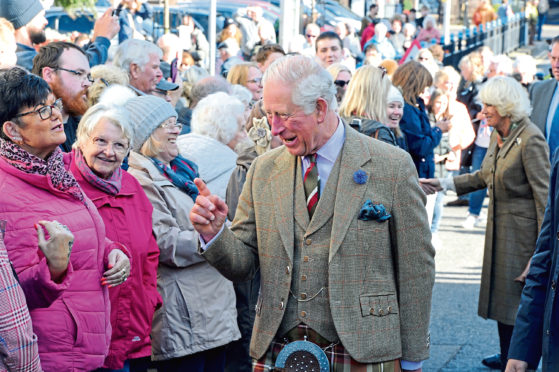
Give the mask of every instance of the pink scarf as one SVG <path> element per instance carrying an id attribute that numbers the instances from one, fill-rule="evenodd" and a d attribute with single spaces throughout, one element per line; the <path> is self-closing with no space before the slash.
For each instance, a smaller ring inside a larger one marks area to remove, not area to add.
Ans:
<path id="1" fill-rule="evenodd" d="M 121 188 L 122 176 L 122 171 L 120 167 L 115 170 L 112 175 L 108 179 L 104 179 L 96 175 L 87 164 L 84 158 L 82 152 L 78 149 L 73 150 L 74 154 L 74 158 L 77 167 L 82 175 L 90 184 L 107 193 L 114 196 L 118 194 Z"/>
<path id="2" fill-rule="evenodd" d="M 84 202 L 84 197 L 80 187 L 73 175 L 65 169 L 62 152 L 58 146 L 48 158 L 44 160 L 36 156 L 29 153 L 17 145 L 4 139 L 0 139 L 0 156 L 8 163 L 19 170 L 29 174 L 37 174 L 46 176 L 50 176 L 51 183 L 55 189 L 69 194 L 77 200 Z"/>

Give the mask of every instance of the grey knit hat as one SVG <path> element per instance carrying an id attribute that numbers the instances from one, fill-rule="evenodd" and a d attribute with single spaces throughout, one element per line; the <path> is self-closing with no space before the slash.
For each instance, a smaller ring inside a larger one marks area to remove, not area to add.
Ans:
<path id="1" fill-rule="evenodd" d="M 18 29 L 28 24 L 37 14 L 43 10 L 43 7 L 40 0 L 1 0 L 0 13 L 0 17 L 5 18 L 12 23 L 15 29 Z"/>
<path id="2" fill-rule="evenodd" d="M 124 106 L 129 112 L 130 120 L 130 124 L 134 132 L 132 149 L 138 152 L 142 146 L 160 124 L 169 118 L 178 116 L 172 105 L 163 99 L 152 95 L 145 95 L 132 98 L 126 102 Z"/>

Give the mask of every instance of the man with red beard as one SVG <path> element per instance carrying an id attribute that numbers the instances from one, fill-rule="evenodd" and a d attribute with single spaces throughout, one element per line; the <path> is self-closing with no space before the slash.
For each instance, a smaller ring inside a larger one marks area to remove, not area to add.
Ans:
<path id="1" fill-rule="evenodd" d="M 44 30 L 47 24 L 43 7 L 40 0 L 2 0 L 0 8 L 0 17 L 5 18 L 12 23 L 15 29 L 15 36 L 17 43 L 17 65 L 25 68 L 30 71 L 33 66 L 33 59 L 37 53 L 33 46 L 46 42 L 46 38 Z M 92 42 L 86 48 L 86 54 L 91 66 L 102 64 L 107 60 L 108 52 L 110 41 L 118 32 L 120 28 L 117 17 L 112 16 L 112 8 L 110 8 L 94 23 Z"/>
<path id="2" fill-rule="evenodd" d="M 87 91 L 92 82 L 89 62 L 84 51 L 74 44 L 66 42 L 52 42 L 47 45 L 42 47 L 33 61 L 33 73 L 43 78 L 49 85 L 56 97 L 62 99 L 63 105 L 62 111 L 66 141 L 61 147 L 63 151 L 67 152 L 71 151 L 71 147 L 76 139 L 76 130 L 81 117 L 88 110 L 87 95 Z"/>

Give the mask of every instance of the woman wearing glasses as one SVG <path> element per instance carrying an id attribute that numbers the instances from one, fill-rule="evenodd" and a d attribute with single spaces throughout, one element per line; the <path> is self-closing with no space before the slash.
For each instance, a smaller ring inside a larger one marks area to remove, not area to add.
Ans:
<path id="1" fill-rule="evenodd" d="M 262 98 L 263 87 L 261 82 L 262 78 L 262 73 L 256 64 L 252 62 L 242 62 L 232 67 L 227 76 L 227 80 L 232 84 L 237 84 L 246 87 L 252 94 L 252 102 L 251 106 Z"/>
<path id="2" fill-rule="evenodd" d="M 163 298 L 163 306 L 154 313 L 152 335 L 152 358 L 158 371 L 223 371 L 225 360 L 225 345 L 241 337 L 236 322 L 235 297 L 231 283 L 206 262 L 197 252 L 199 241 L 198 234 L 193 228 L 188 216 L 199 191 L 193 182 L 194 178 L 199 177 L 197 164 L 179 155 L 176 141 L 182 126 L 176 122 L 177 114 L 169 103 L 155 96 L 142 96 L 131 99 L 124 104 L 130 114 L 130 123 L 134 130 L 131 153 L 129 159 L 129 171 L 140 183 L 153 206 L 153 229 L 160 251 L 157 283 L 159 291 Z"/>
<path id="3" fill-rule="evenodd" d="M 84 192 L 94 203 L 105 223 L 107 237 L 126 246 L 130 252 L 133 264 L 131 272 L 125 283 L 116 287 L 110 287 L 112 337 L 108 355 L 101 371 L 117 371 L 124 367 L 131 371 L 146 371 L 149 365 L 151 353 L 150 333 L 154 311 L 161 306 L 161 298 L 157 290 L 157 273 L 159 249 L 152 233 L 152 215 L 153 207 L 136 179 L 120 167 L 129 150 L 132 137 L 132 131 L 128 122 L 128 112 L 124 109 L 99 103 L 88 110 L 81 120 L 77 132 L 77 139 L 73 146 L 70 169 Z M 112 88 L 108 88 L 102 101 L 108 102 Z M 115 93 L 123 94 L 119 88 Z"/>
<path id="4" fill-rule="evenodd" d="M 8 255 L 14 266 L 26 297 L 38 343 L 42 367 L 47 371 L 90 370 L 101 367 L 108 350 L 111 334 L 108 287 L 122 284 L 130 272 L 130 263 L 123 246 L 106 239 L 103 221 L 92 202 L 83 192 L 73 175 L 68 171 L 70 159 L 68 155 L 63 155 L 58 146 L 66 140 L 62 122 L 61 106 L 44 80 L 19 68 L 14 68 L 0 74 L 0 122 L 2 126 L 0 146 L 0 219 L 7 221 L 4 239 Z"/>
<path id="5" fill-rule="evenodd" d="M 336 88 L 336 98 L 339 105 L 341 103 L 345 95 L 347 88 L 352 76 L 350 69 L 346 66 L 340 63 L 335 63 L 329 66 L 328 66 L 327 70 L 332 77 L 334 81 Z"/>

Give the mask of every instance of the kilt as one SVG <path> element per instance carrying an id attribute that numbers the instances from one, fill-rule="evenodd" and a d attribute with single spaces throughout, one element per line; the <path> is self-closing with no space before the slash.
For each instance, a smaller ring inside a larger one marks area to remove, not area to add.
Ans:
<path id="1" fill-rule="evenodd" d="M 399 360 L 388 361 L 377 363 L 363 364 L 354 360 L 339 341 L 332 343 L 323 338 L 317 333 L 302 323 L 287 333 L 285 337 L 274 339 L 271 343 L 269 348 L 262 358 L 253 361 L 253 372 L 271 372 L 276 371 L 275 364 L 278 355 L 283 348 L 290 342 L 306 339 L 316 344 L 322 348 L 328 358 L 331 372 L 401 372 Z"/>

